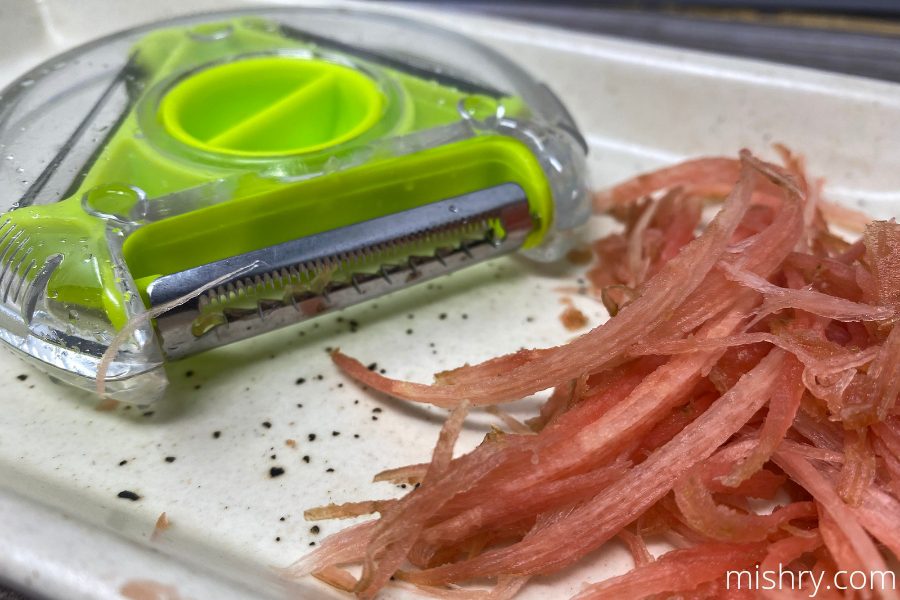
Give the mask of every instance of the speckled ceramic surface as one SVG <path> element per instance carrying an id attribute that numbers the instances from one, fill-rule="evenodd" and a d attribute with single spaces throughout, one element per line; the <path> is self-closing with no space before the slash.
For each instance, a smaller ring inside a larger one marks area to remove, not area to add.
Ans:
<path id="1" fill-rule="evenodd" d="M 391 485 L 369 483 L 374 472 L 427 459 L 444 412 L 377 397 L 341 377 L 327 358 L 327 348 L 338 347 L 392 376 L 428 381 L 433 372 L 525 347 L 559 344 L 575 334 L 561 325 L 562 300 L 569 298 L 597 324 L 605 317 L 602 307 L 580 294 L 577 267 L 538 268 L 515 257 L 498 260 L 378 301 L 172 365 L 168 398 L 152 408 L 98 411 L 93 398 L 56 384 L 3 352 L 0 361 L 0 577 L 48 596 L 63 598 L 120 598 L 122 587 L 136 580 L 174 587 L 182 598 L 313 597 L 336 595 L 313 580 L 289 588 L 272 573 L 310 549 L 317 540 L 347 524 L 342 522 L 306 523 L 302 510 L 325 503 L 394 496 L 404 491 Z M 512 57 L 550 84 L 567 103 L 589 140 L 595 185 L 604 186 L 633 173 L 690 155 L 734 152 L 744 145 L 766 154 L 769 143 L 780 140 L 807 154 L 812 172 L 827 176 L 832 196 L 882 216 L 896 216 L 900 202 L 900 137 L 900 90 L 894 85 L 522 25 L 396 7 L 366 6 L 411 15 L 471 34 Z M 164 1 L 129 5 L 102 0 L 73 3 L 62 0 L 7 0 L 0 8 L 0 78 L 5 83 L 27 67 L 67 47 L 123 27 L 173 14 L 246 3 Z M 622 570 L 629 564 L 623 549 L 611 545 L 563 577 L 540 580 L 524 590 L 527 598 L 566 597 L 587 581 Z M 471 416 L 459 446 L 464 450 L 476 444 L 494 421 L 484 413 Z M 155 522 L 164 511 L 171 527 L 151 540 Z M 513 414 L 526 414 L 536 402 L 527 400 L 510 407 Z M 387 592 L 386 597 L 407 596 L 403 590 Z"/>

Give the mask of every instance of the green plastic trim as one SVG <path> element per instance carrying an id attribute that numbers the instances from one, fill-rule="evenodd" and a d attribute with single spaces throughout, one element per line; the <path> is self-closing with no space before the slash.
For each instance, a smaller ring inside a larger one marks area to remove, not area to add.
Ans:
<path id="1" fill-rule="evenodd" d="M 535 156 L 522 142 L 502 136 L 482 136 L 406 156 L 387 159 L 359 167 L 293 183 L 261 183 L 263 189 L 234 200 L 147 225 L 128 237 L 124 247 L 126 261 L 142 292 L 157 277 L 319 232 L 329 230 L 508 182 L 518 183 L 525 190 L 535 220 L 540 224 L 526 242 L 526 247 L 539 243 L 552 217 L 551 191 Z"/>
<path id="2" fill-rule="evenodd" d="M 290 57 L 277 56 L 246 59 L 209 68 L 184 79 L 165 94 L 159 108 L 159 115 L 163 128 L 178 141 L 210 152 L 243 156 L 280 156 L 313 152 L 337 145 L 358 136 L 375 125 L 382 116 L 386 99 L 372 79 L 350 68 L 321 60 L 300 60 Z"/>
<path id="3" fill-rule="evenodd" d="M 54 204 L 24 207 L 6 215 L 29 236 L 30 256 L 38 265 L 55 253 L 65 258 L 50 280 L 47 293 L 63 309 L 99 314 L 119 330 L 128 318 L 120 278 L 110 256 L 108 236 L 142 218 L 127 211 L 142 196 L 151 205 L 157 198 L 225 179 L 236 184 L 231 199 L 193 212 L 141 226 L 124 241 L 125 261 L 142 294 L 155 277 L 217 259 L 506 182 L 517 182 L 525 190 L 539 226 L 528 239 L 528 247 L 539 243 L 552 218 L 552 200 L 548 182 L 533 152 L 517 140 L 487 132 L 463 141 L 402 156 L 376 156 L 363 165 L 296 181 L 282 175 L 321 171 L 330 160 L 384 137 L 394 137 L 459 122 L 459 104 L 492 112 L 500 100 L 468 93 L 350 57 L 336 58 L 320 48 L 283 36 L 275 24 L 250 17 L 227 22 L 151 32 L 134 47 L 127 86 L 134 103 L 92 163 L 73 196 Z M 527 114 L 527 109 L 518 98 L 501 99 L 507 115 Z"/>

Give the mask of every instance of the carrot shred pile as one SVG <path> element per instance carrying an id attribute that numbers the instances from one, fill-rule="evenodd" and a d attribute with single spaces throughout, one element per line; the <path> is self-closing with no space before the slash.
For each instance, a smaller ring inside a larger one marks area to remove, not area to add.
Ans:
<path id="1" fill-rule="evenodd" d="M 285 571 L 290 578 L 312 574 L 361 598 L 372 598 L 390 582 L 441 598 L 510 598 L 531 578 L 560 572 L 614 538 L 626 544 L 635 561 L 632 571 L 582 588 L 577 599 L 624 598 L 677 594 L 693 598 L 718 597 L 726 593 L 726 571 L 759 568 L 805 569 L 832 579 L 840 571 L 888 571 L 900 552 L 900 338 L 900 225 L 892 221 L 869 222 L 850 209 L 838 209 L 821 199 L 821 182 L 808 180 L 801 159 L 781 147 L 783 166 L 763 162 L 744 150 L 738 159 L 702 158 L 637 177 L 595 196 L 595 209 L 620 218 L 624 230 L 594 242 L 595 265 L 588 274 L 611 319 L 563 346 L 523 351 L 437 374 L 432 385 L 393 380 L 336 351 L 333 358 L 340 369 L 363 384 L 394 397 L 452 409 L 429 463 L 393 469 L 377 479 L 419 484 L 400 500 L 329 507 L 310 516 L 342 517 L 378 511 L 379 517 L 336 533 Z M 469 409 L 489 407 L 553 388 L 553 392 L 535 417 L 523 425 L 501 411 L 507 431 L 494 429 L 476 449 L 453 459 L 453 445 Z M 830 214 L 844 227 L 864 227 L 858 240 L 850 243 L 829 228 Z M 676 548 L 654 559 L 646 547 L 649 539 L 664 539 Z M 703 206 L 722 201 L 718 214 L 703 226 Z M 775 504 L 772 512 L 754 510 L 759 498 Z M 860 593 L 894 597 L 889 589 Z M 358 577 L 346 569 L 352 564 L 363 567 Z M 470 588 L 489 580 L 493 587 Z"/>

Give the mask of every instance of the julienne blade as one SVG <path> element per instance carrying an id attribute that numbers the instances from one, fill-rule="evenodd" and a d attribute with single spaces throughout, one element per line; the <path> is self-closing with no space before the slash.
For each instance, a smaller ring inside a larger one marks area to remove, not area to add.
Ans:
<path id="1" fill-rule="evenodd" d="M 283 572 L 291 579 L 313 574 L 335 587 L 369 599 L 393 584 L 442 598 L 509 598 L 529 581 L 564 570 L 617 536 L 629 545 L 636 568 L 582 589 L 578 599 L 681 595 L 698 599 L 729 594 L 728 571 L 802 569 L 814 578 L 787 593 L 810 595 L 812 580 L 847 584 L 847 571 L 886 572 L 900 550 L 900 330 L 895 330 L 900 300 L 900 226 L 894 222 L 868 223 L 860 242 L 847 242 L 829 229 L 829 218 L 860 229 L 861 216 L 828 203 L 804 172 L 802 159 L 779 147 L 785 167 L 761 161 L 745 151 L 738 158 L 701 158 L 638 177 L 596 195 L 595 210 L 613 212 L 624 228 L 594 243 L 596 262 L 588 274 L 597 296 L 613 313 L 607 322 L 564 346 L 520 352 L 438 374 L 430 385 L 388 379 L 338 351 L 332 355 L 338 367 L 359 383 L 398 398 L 452 409 L 430 464 L 398 466 L 375 480 L 418 482 L 418 486 L 398 500 L 330 505 L 307 514 L 334 518 L 378 512 L 379 517 L 336 534 Z M 488 434 L 477 448 L 451 459 L 456 435 L 469 408 L 513 401 L 551 387 L 555 391 L 533 419 Z M 700 206 L 717 201 L 725 203 L 707 227 L 700 227 Z M 647 542 L 665 540 L 677 547 L 654 561 L 647 553 Z M 895 590 L 883 586 L 860 591 L 860 597 L 896 598 Z M 758 514 L 751 508 L 756 498 L 778 499 L 772 513 Z M 359 577 L 346 568 L 361 565 Z"/>
<path id="2" fill-rule="evenodd" d="M 460 372 L 456 372 L 456 382 L 431 386 L 368 377 L 367 381 L 359 370 L 362 365 L 338 354 L 335 361 L 353 377 L 392 396 L 450 407 L 465 397 L 475 405 L 488 404 L 518 399 L 577 377 L 619 357 L 624 350 L 621 340 L 638 338 L 648 333 L 696 289 L 721 255 L 749 205 L 756 172 L 746 161 L 741 172 L 741 179 L 719 213 L 701 236 L 689 244 L 652 279 L 647 282 L 643 293 L 612 319 L 564 347 L 530 351 L 523 364 L 514 364 L 504 373 L 496 372 L 497 360 L 488 362 L 488 377 L 481 377 L 479 365 L 465 369 L 465 381 Z"/>

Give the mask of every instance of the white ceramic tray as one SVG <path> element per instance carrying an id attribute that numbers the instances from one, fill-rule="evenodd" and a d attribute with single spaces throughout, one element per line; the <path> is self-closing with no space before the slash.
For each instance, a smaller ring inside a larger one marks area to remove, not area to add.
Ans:
<path id="1" fill-rule="evenodd" d="M 570 269 L 538 269 L 513 257 L 461 272 L 430 285 L 173 365 L 170 396 L 150 411 L 96 412 L 91 397 L 55 384 L 5 353 L 0 355 L 0 578 L 52 598 L 121 598 L 121 586 L 140 579 L 174 587 L 182 599 L 315 597 L 335 594 L 314 580 L 287 589 L 270 570 L 287 564 L 346 523 L 324 522 L 316 536 L 302 517 L 302 509 L 327 503 L 396 495 L 403 491 L 390 485 L 369 483 L 374 472 L 427 459 L 444 413 L 369 395 L 343 379 L 329 362 L 325 348 L 334 345 L 397 376 L 427 381 L 433 372 L 524 347 L 561 343 L 572 335 L 559 323 L 560 302 L 579 275 Z M 603 186 L 645 169 L 697 154 L 734 153 L 743 145 L 768 155 L 771 142 L 782 141 L 807 154 L 812 172 L 827 176 L 832 197 L 882 216 L 896 216 L 900 202 L 900 89 L 896 85 L 532 26 L 411 8 L 366 4 L 365 8 L 403 13 L 465 32 L 499 49 L 544 79 L 567 103 L 590 143 L 594 184 Z M 122 3 L 111 0 L 3 0 L 0 21 L 0 81 L 8 82 L 25 68 L 77 43 L 145 21 L 224 5 L 212 0 Z M 621 571 L 630 565 L 625 551 L 613 543 L 564 576 L 536 581 L 525 590 L 524 598 L 568 597 L 585 581 Z M 486 414 L 472 416 L 459 445 L 465 450 L 477 443 L 493 420 Z M 573 301 L 597 323 L 605 317 L 602 308 L 577 294 Z M 155 541 L 150 540 L 156 519 L 164 511 L 173 525 Z M 116 498 L 123 489 L 139 493 L 137 503 Z M 523 414 L 535 405 L 526 401 L 510 410 Z M 284 467 L 285 475 L 271 479 L 271 466 Z"/>

